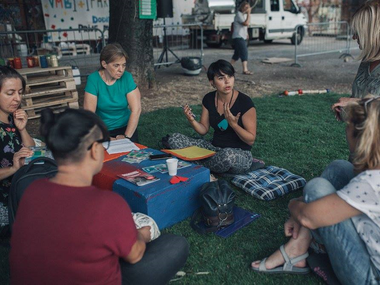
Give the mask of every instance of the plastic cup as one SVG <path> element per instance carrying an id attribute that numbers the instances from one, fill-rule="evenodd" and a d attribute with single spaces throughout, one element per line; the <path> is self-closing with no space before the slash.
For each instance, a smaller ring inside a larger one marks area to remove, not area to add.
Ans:
<path id="1" fill-rule="evenodd" d="M 171 159 L 167 159 L 166 162 L 168 170 L 168 172 L 170 176 L 174 176 L 177 175 L 178 159 L 174 158 L 169 158 Z"/>

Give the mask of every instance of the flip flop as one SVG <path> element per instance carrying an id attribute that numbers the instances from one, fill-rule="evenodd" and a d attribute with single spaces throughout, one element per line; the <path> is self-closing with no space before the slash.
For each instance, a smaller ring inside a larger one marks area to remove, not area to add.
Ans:
<path id="1" fill-rule="evenodd" d="M 309 267 L 299 268 L 301 267 L 295 267 L 294 264 L 296 264 L 300 261 L 306 259 L 309 255 L 308 251 L 304 254 L 294 258 L 290 259 L 286 252 L 285 251 L 283 244 L 280 248 L 280 251 L 283 256 L 285 263 L 281 266 L 271 269 L 267 269 L 265 265 L 267 258 L 264 258 L 260 263 L 259 268 L 253 267 L 251 265 L 251 269 L 257 272 L 260 272 L 270 274 L 281 274 L 285 273 L 292 274 L 307 274 L 311 271 Z"/>
<path id="2" fill-rule="evenodd" d="M 246 75 L 251 75 L 254 74 L 250 71 L 244 71 L 243 74 Z"/>

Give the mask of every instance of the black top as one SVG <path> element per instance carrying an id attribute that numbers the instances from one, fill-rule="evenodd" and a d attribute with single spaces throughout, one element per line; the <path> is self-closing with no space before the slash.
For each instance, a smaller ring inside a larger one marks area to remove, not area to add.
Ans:
<path id="1" fill-rule="evenodd" d="M 220 115 L 217 111 L 215 103 L 216 90 L 205 95 L 202 102 L 203 106 L 208 110 L 209 114 L 209 120 L 210 126 L 214 129 L 214 133 L 212 143 L 214 146 L 224 148 L 228 147 L 233 148 L 240 148 L 244 150 L 250 150 L 251 146 L 242 141 L 231 127 L 229 125 L 226 130 L 222 131 L 219 129 L 218 125 L 224 118 L 225 120 L 224 114 Z M 242 120 L 243 115 L 252 108 L 256 107 L 250 97 L 240 92 L 239 91 L 236 100 L 230 110 L 235 117 L 240 111 L 241 115 L 238 121 L 238 125 L 244 128 Z"/>

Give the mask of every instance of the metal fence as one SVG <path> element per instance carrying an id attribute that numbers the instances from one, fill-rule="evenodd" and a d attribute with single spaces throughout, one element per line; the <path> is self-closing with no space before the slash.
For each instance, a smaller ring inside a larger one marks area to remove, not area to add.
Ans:
<path id="1" fill-rule="evenodd" d="M 203 63 L 203 27 L 199 22 L 194 24 L 163 25 L 155 25 L 153 29 L 153 48 L 154 62 L 155 70 L 163 66 L 169 66 L 173 64 L 180 63 L 182 57 L 199 57 Z"/>
<path id="2" fill-rule="evenodd" d="M 99 65 L 99 52 L 106 43 L 106 39 L 104 36 L 104 31 L 97 29 L 61 29 L 57 30 L 38 30 L 16 31 L 0 31 L 0 57 L 5 59 L 15 57 L 20 57 L 22 61 L 23 67 L 27 67 L 26 60 L 26 56 L 34 55 L 57 54 L 59 59 L 60 65 L 67 65 L 80 66 L 82 75 L 87 75 L 95 70 Z"/>
<path id="3" fill-rule="evenodd" d="M 33 55 L 57 54 L 60 65 L 64 65 L 79 66 L 82 77 L 88 75 L 99 67 L 99 54 L 103 46 L 107 43 L 108 35 L 108 30 L 90 29 L 60 29 L 58 30 L 38 30 L 16 31 L 0 31 L 0 58 L 8 59 L 6 58 L 20 57 L 22 61 L 23 67 L 26 67 L 26 57 Z M 182 25 L 156 25 L 153 29 L 153 52 L 155 70 L 161 66 L 169 66 L 175 63 L 180 63 L 182 57 L 197 57 L 203 60 L 203 29 L 201 24 L 186 24 Z"/>
<path id="4" fill-rule="evenodd" d="M 310 23 L 304 26 L 302 25 L 298 25 L 295 30 L 298 31 L 298 38 L 299 40 L 301 31 L 304 28 L 304 37 L 300 45 L 297 39 L 295 42 L 294 57 L 294 63 L 291 65 L 300 67 L 298 59 L 302 57 L 307 57 L 317 55 L 332 53 L 339 53 L 341 57 L 352 57 L 350 53 L 351 45 L 351 36 L 350 27 L 347 22 L 343 21 L 337 22 Z"/>

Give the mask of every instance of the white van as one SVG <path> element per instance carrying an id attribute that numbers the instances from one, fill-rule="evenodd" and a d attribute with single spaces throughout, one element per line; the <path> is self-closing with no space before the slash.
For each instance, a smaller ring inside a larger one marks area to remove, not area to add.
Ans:
<path id="1" fill-rule="evenodd" d="M 300 44 L 305 33 L 306 17 L 302 14 L 300 9 L 293 0 L 259 0 L 253 10 L 252 8 L 249 29 L 249 33 L 250 39 L 257 39 L 269 43 L 277 39 L 290 39 L 293 45 L 296 41 Z M 195 7 L 192 12 L 192 15 L 182 15 L 183 23 L 198 22 L 202 22 L 204 31 L 204 40 L 207 45 L 211 47 L 219 47 L 225 42 L 229 41 L 231 37 L 231 24 L 233 23 L 235 15 L 235 0 L 195 0 Z M 197 33 L 199 38 L 199 31 L 192 31 Z M 298 25 L 298 31 L 295 30 Z"/>

